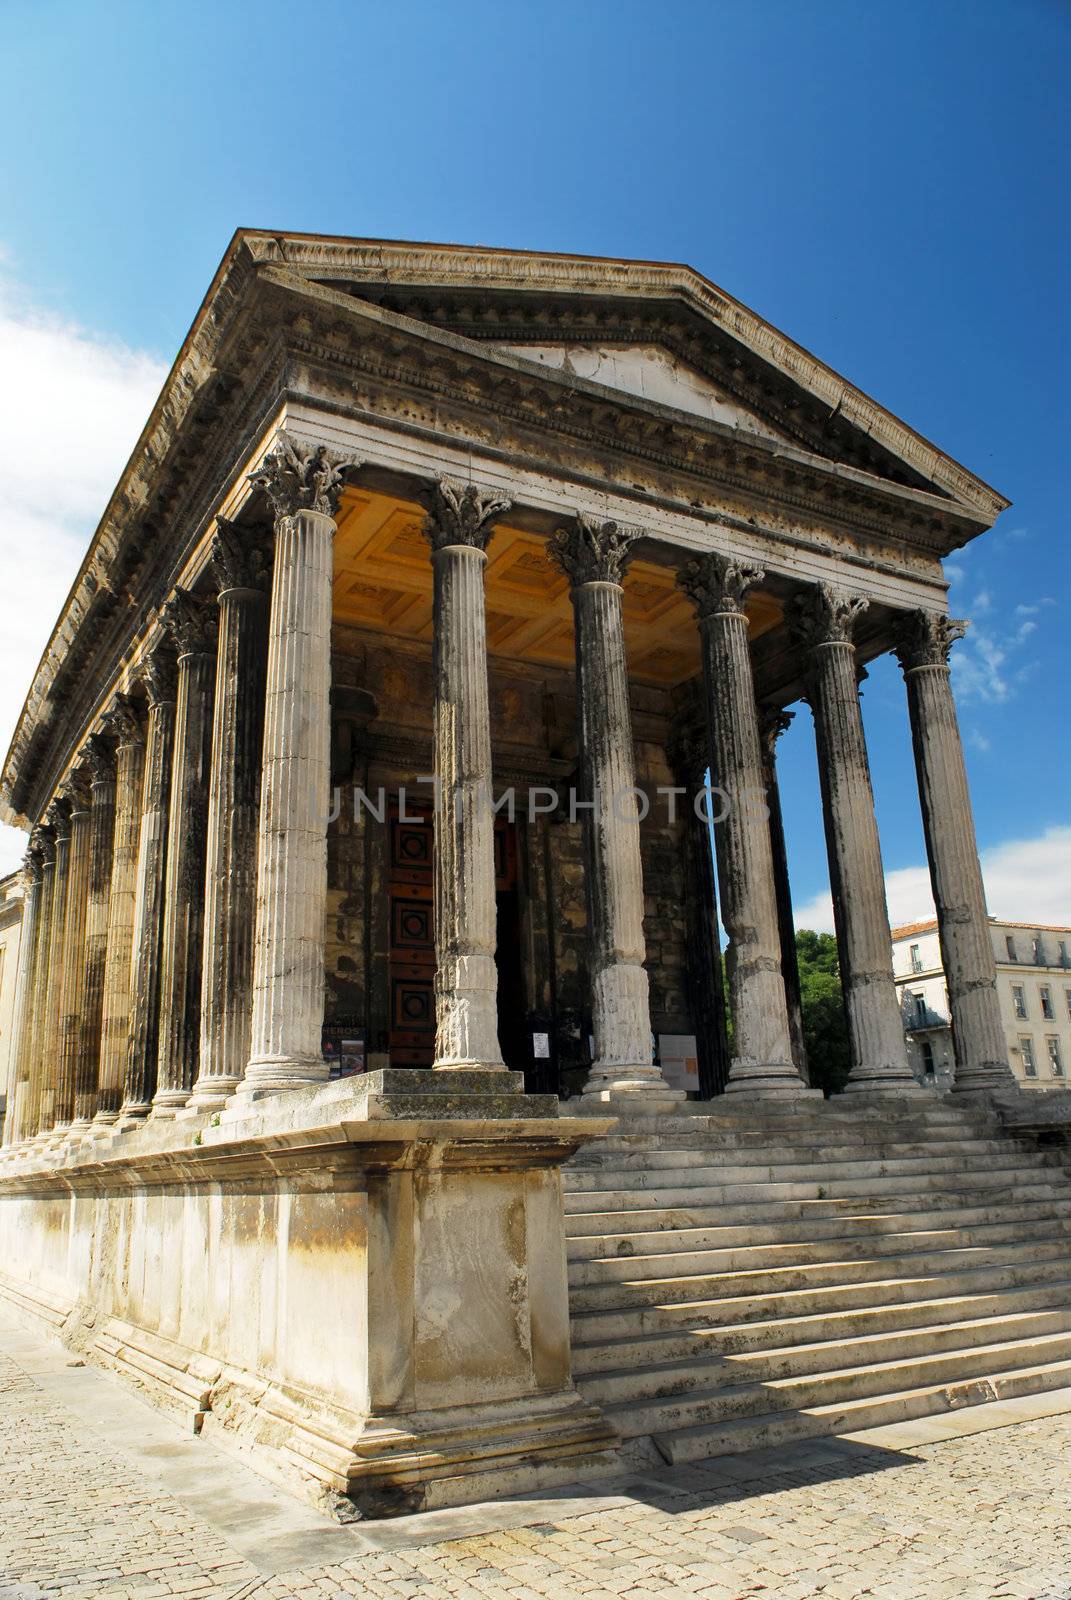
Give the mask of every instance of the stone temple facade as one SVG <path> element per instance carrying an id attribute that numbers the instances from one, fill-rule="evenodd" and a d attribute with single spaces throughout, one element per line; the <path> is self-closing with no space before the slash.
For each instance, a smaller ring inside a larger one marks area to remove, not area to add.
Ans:
<path id="1" fill-rule="evenodd" d="M 653 1039 L 695 1036 L 701 1098 L 754 1125 L 810 1126 L 823 1109 L 804 1057 L 774 749 L 792 702 L 806 698 L 813 716 L 854 1066 L 839 1115 L 853 1126 L 930 1114 L 905 1058 L 858 686 L 868 660 L 894 650 L 902 666 L 956 1045 L 955 1086 L 964 1109 L 1011 1087 L 948 660 L 963 625 L 948 618 L 941 558 L 991 526 L 1005 500 L 730 296 L 684 266 L 241 231 L 231 244 L 104 515 L 29 692 L 0 783 L 4 815 L 30 830 L 12 1094 L 0 1174 L 4 1288 L 17 1301 L 289 1478 L 369 1507 L 399 1509 L 612 1465 L 622 1432 L 572 1380 L 561 1166 L 593 1160 L 612 1129 L 676 1129 L 695 1107 L 657 1066 Z M 728 936 L 729 1044 L 716 904 Z"/>

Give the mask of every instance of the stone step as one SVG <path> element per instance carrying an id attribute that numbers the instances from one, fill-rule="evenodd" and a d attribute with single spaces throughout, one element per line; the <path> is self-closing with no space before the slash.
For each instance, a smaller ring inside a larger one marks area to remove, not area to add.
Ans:
<path id="1" fill-rule="evenodd" d="M 1035 1207 L 1055 1214 L 1071 1208 L 1071 1194 L 1065 1188 L 1053 1194 L 1051 1183 L 1022 1184 L 968 1197 L 955 1193 L 927 1195 L 925 1207 L 891 1203 L 889 1197 L 858 1195 L 817 1200 L 776 1200 L 714 1205 L 685 1203 L 661 1208 L 649 1206 L 650 1195 L 638 1196 L 642 1204 L 633 1208 L 598 1205 L 606 1196 L 594 1196 L 596 1204 L 591 1210 L 567 1210 L 565 1225 L 569 1241 L 607 1233 L 642 1232 L 710 1226 L 805 1224 L 808 1229 L 817 1221 L 847 1222 L 885 1218 L 902 1227 L 913 1218 L 924 1223 L 967 1211 L 995 1215 L 1004 1210 L 1012 1214 L 1032 1215 Z"/>
<path id="2" fill-rule="evenodd" d="M 577 1288 L 613 1283 L 695 1276 L 796 1265 L 802 1256 L 810 1263 L 891 1257 L 908 1262 L 920 1256 L 963 1247 L 1003 1245 L 1061 1238 L 1071 1241 L 1071 1216 L 1043 1223 L 1031 1218 L 976 1226 L 889 1233 L 878 1236 L 841 1236 L 824 1240 L 795 1241 L 724 1247 L 690 1243 L 685 1235 L 670 1236 L 683 1241 L 668 1251 L 635 1249 L 593 1259 L 569 1261 L 569 1284 Z"/>
<path id="3" fill-rule="evenodd" d="M 851 1434 L 868 1428 L 947 1413 L 950 1409 L 1045 1392 L 1071 1386 L 1071 1362 L 1062 1360 L 979 1376 L 957 1384 L 936 1383 L 851 1401 L 838 1401 L 792 1411 L 771 1411 L 716 1424 L 656 1433 L 653 1442 L 664 1460 L 673 1465 L 783 1444 L 807 1438 Z"/>
<path id="4" fill-rule="evenodd" d="M 881 1306 L 1050 1283 L 1071 1279 L 1071 1257 L 1010 1262 L 928 1274 L 869 1279 L 851 1283 L 811 1284 L 804 1288 L 713 1296 L 691 1299 L 677 1298 L 572 1310 L 573 1337 L 585 1344 L 616 1338 L 635 1338 L 646 1332 L 666 1332 L 685 1327 L 725 1328 L 752 1322 Z"/>
<path id="5" fill-rule="evenodd" d="M 735 1141 L 715 1144 L 676 1140 L 659 1140 L 625 1142 L 608 1138 L 594 1141 L 564 1168 L 567 1183 L 578 1181 L 589 1171 L 667 1170 L 700 1166 L 759 1164 L 765 1166 L 835 1164 L 864 1161 L 871 1164 L 963 1161 L 995 1158 L 1005 1165 L 1037 1160 L 1047 1165 L 1059 1164 L 1056 1153 L 1034 1152 L 1018 1142 L 980 1139 L 951 1142 L 943 1137 L 930 1143 L 878 1141 L 866 1146 L 862 1142 L 772 1145 L 768 1140 L 758 1139 L 752 1144 Z"/>
<path id="6" fill-rule="evenodd" d="M 632 1366 L 590 1373 L 584 1377 L 584 1397 L 608 1408 L 629 1401 L 651 1401 L 743 1383 L 767 1383 L 796 1376 L 893 1363 L 955 1350 L 1034 1339 L 1071 1331 L 1071 1302 L 1048 1309 L 1003 1312 L 988 1316 L 877 1333 L 850 1335 L 829 1340 L 718 1354 L 712 1351 L 697 1358 L 653 1364 L 642 1369 Z"/>
<path id="7" fill-rule="evenodd" d="M 1025 1167 L 996 1171 L 963 1171 L 928 1175 L 837 1179 L 785 1181 L 712 1181 L 707 1174 L 685 1173 L 676 1176 L 672 1188 L 637 1181 L 627 1189 L 613 1186 L 621 1181 L 620 1175 L 607 1175 L 605 1186 L 593 1175 L 585 1191 L 570 1190 L 563 1195 L 566 1215 L 593 1210 L 597 1204 L 604 1210 L 637 1208 L 643 1201 L 653 1208 L 697 1203 L 711 1205 L 797 1199 L 857 1199 L 874 1201 L 883 1196 L 926 1195 L 943 1192 L 983 1191 L 1030 1183 L 1050 1195 L 1069 1194 L 1066 1177 L 1054 1168 L 1049 1183 L 1039 1182 L 1037 1168 Z"/>
<path id="8" fill-rule="evenodd" d="M 942 1189 L 991 1188 L 1005 1182 L 1036 1180 L 1040 1173 L 1050 1174 L 1050 1182 L 1066 1189 L 1066 1179 L 1060 1168 L 1029 1161 L 1017 1152 L 1008 1158 L 987 1160 L 985 1166 L 966 1170 L 955 1157 L 903 1170 L 894 1162 L 885 1171 L 877 1162 L 857 1162 L 826 1165 L 822 1163 L 777 1167 L 760 1164 L 750 1165 L 701 1166 L 624 1172 L 617 1170 L 572 1172 L 565 1194 L 566 1209 L 581 1209 L 586 1198 L 598 1194 L 657 1195 L 659 1204 L 671 1204 L 688 1190 L 700 1190 L 728 1200 L 758 1198 L 757 1190 L 769 1190 L 769 1198 L 819 1198 L 864 1190 L 869 1195 L 925 1192 Z"/>
<path id="9" fill-rule="evenodd" d="M 1062 1330 L 1037 1336 L 917 1354 L 905 1358 L 757 1381 L 741 1381 L 670 1398 L 630 1400 L 604 1406 L 605 1415 L 624 1437 L 635 1437 L 724 1422 L 737 1417 L 842 1403 L 937 1384 L 957 1384 L 1019 1368 L 1071 1361 L 1071 1330 Z"/>
<path id="10" fill-rule="evenodd" d="M 704 1360 L 718 1361 L 728 1354 L 781 1347 L 794 1341 L 808 1345 L 835 1344 L 882 1333 L 914 1330 L 1001 1315 L 1015 1315 L 1071 1306 L 1071 1277 L 1032 1285 L 885 1304 L 723 1325 L 694 1326 L 685 1321 L 669 1332 L 646 1324 L 636 1336 L 599 1337 L 590 1343 L 579 1337 L 573 1343 L 573 1375 L 586 1383 L 587 1375 L 626 1369 L 636 1371 L 678 1361 Z"/>
<path id="11" fill-rule="evenodd" d="M 985 1228 L 1032 1229 L 1038 1224 L 1061 1220 L 1071 1224 L 1071 1197 L 1065 1202 L 1052 1202 L 1049 1206 L 993 1207 L 967 1207 L 952 1214 L 903 1212 L 858 1216 L 795 1218 L 755 1225 L 653 1228 L 647 1231 L 624 1230 L 605 1234 L 583 1234 L 568 1238 L 567 1251 L 572 1264 L 599 1259 L 638 1258 L 683 1250 L 779 1245 L 798 1250 L 839 1240 L 874 1241 L 890 1236 L 902 1239 L 906 1243 L 921 1235 Z"/>
<path id="12" fill-rule="evenodd" d="M 1023 1245 L 1004 1246 L 964 1245 L 892 1259 L 874 1255 L 848 1260 L 811 1261 L 798 1259 L 789 1265 L 707 1271 L 668 1277 L 638 1277 L 575 1288 L 570 1291 L 570 1302 L 574 1312 L 616 1305 L 662 1304 L 704 1297 L 765 1294 L 829 1286 L 848 1286 L 906 1274 L 925 1275 L 1003 1265 L 1013 1260 L 1016 1264 L 1071 1259 L 1071 1240 L 1065 1235 L 1052 1239 L 1042 1238 Z"/>

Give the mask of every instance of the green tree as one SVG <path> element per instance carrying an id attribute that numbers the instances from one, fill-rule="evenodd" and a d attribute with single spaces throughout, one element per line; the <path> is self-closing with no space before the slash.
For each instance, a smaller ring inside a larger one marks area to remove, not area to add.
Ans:
<path id="1" fill-rule="evenodd" d="M 847 1080 L 851 1062 L 836 941 L 832 935 L 808 930 L 797 930 L 796 937 L 804 1033 L 812 1084 L 822 1089 L 827 1095 L 843 1088 Z"/>

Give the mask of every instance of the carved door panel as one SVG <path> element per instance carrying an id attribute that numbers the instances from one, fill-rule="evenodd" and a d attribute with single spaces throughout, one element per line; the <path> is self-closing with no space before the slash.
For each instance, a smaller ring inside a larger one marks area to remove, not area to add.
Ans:
<path id="1" fill-rule="evenodd" d="M 431 1067 L 434 1055 L 435 1025 L 434 981 L 435 967 L 432 871 L 433 830 L 431 813 L 420 812 L 408 801 L 405 819 L 399 819 L 395 807 L 390 818 L 390 1057 L 392 1066 Z M 421 821 L 407 820 L 420 815 Z"/>

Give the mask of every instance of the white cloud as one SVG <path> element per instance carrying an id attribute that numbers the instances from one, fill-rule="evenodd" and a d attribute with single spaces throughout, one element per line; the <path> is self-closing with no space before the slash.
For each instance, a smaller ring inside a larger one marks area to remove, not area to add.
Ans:
<path id="1" fill-rule="evenodd" d="M 977 593 L 971 605 L 974 612 L 979 615 L 987 613 L 992 610 L 992 596 L 988 590 L 984 589 Z"/>
<path id="2" fill-rule="evenodd" d="M 34 671 L 103 509 L 160 389 L 167 368 L 161 361 L 44 310 L 15 282 L 0 270 L 0 367 L 5 377 L 0 392 L 0 479 L 4 487 L 4 516 L 0 531 L 4 583 L 0 591 L 0 753 L 6 751 Z M 0 873 L 12 870 L 25 851 L 25 836 L 16 830 L 0 827 Z"/>
<path id="3" fill-rule="evenodd" d="M 1033 839 L 1011 840 L 982 852 L 981 862 L 990 914 L 1011 920 L 1071 926 L 1071 826 L 1054 826 Z M 934 909 L 927 867 L 901 868 L 885 876 L 890 922 L 894 926 L 934 916 Z M 833 932 L 832 899 L 827 891 L 794 909 L 796 927 Z"/>

